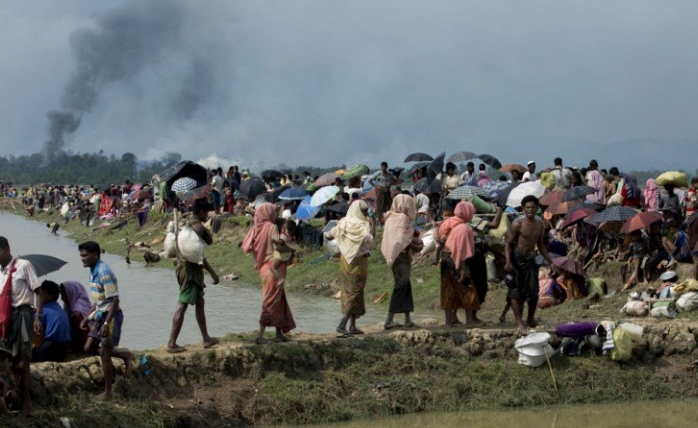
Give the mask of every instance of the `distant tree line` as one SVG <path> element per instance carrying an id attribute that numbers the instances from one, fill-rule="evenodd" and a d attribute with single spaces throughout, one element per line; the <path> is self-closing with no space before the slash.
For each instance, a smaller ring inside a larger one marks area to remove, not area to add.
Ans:
<path id="1" fill-rule="evenodd" d="M 94 153 L 74 153 L 62 151 L 55 154 L 52 163 L 44 164 L 44 155 L 37 153 L 30 155 L 0 157 L 0 179 L 7 183 L 23 185 L 47 183 L 56 184 L 87 184 L 102 185 L 111 183 L 118 184 L 123 184 L 127 179 L 134 183 L 149 181 L 155 173 L 159 173 L 180 162 L 182 158 L 180 154 L 175 152 L 167 152 L 158 160 L 140 160 L 132 153 L 127 152 L 119 157 L 113 154 L 108 155 L 101 151 Z"/>

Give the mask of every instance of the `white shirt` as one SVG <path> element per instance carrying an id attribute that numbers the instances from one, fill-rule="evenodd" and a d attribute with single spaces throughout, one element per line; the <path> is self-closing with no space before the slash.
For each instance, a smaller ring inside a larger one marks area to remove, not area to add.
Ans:
<path id="1" fill-rule="evenodd" d="M 11 266 L 14 260 L 16 269 L 12 276 L 12 284 L 11 303 L 12 307 L 16 307 L 28 304 L 34 306 L 35 300 L 35 291 L 41 286 L 32 264 L 26 260 L 14 258 L 6 267 L 0 270 L 0 294 L 4 289 Z"/>
<path id="2" fill-rule="evenodd" d="M 531 173 L 530 171 L 526 171 L 523 176 L 521 182 L 534 181 L 538 180 L 537 179 L 537 177 L 536 173 Z"/>
<path id="3" fill-rule="evenodd" d="M 216 174 L 212 179 L 211 183 L 212 187 L 212 190 L 214 190 L 218 192 L 218 193 L 222 193 L 222 189 L 224 180 L 220 175 Z"/>
<path id="4" fill-rule="evenodd" d="M 556 181 L 556 189 L 568 189 L 570 185 L 572 178 L 572 172 L 570 169 L 562 167 L 558 168 L 556 167 L 551 171 Z"/>
<path id="5" fill-rule="evenodd" d="M 421 193 L 420 193 L 415 197 L 416 209 L 418 214 L 423 213 L 427 213 L 429 208 L 429 203 L 430 203 L 429 199 L 425 194 Z"/>

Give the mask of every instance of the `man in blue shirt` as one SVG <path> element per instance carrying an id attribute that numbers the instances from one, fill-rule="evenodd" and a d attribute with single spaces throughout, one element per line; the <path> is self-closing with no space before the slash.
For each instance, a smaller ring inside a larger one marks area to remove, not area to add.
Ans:
<path id="1" fill-rule="evenodd" d="M 70 325 L 67 313 L 57 302 L 59 294 L 59 286 L 55 282 L 49 281 L 44 281 L 41 285 L 40 292 L 43 296 L 44 305 L 40 319 L 44 328 L 43 333 L 43 340 L 39 346 L 33 349 L 32 354 L 31 361 L 36 362 L 49 361 L 60 362 L 65 359 L 68 346 L 71 340 L 70 329 Z"/>

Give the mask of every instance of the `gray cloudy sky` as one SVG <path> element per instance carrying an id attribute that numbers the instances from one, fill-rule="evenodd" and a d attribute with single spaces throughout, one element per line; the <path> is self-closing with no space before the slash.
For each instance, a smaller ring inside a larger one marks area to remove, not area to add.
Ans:
<path id="1" fill-rule="evenodd" d="M 596 157 L 602 167 L 695 169 L 698 165 L 698 57 L 696 53 L 698 1 L 432 1 L 411 0 L 379 1 L 205 1 L 165 0 L 140 1 L 48 0 L 25 2 L 0 0 L 0 156 L 28 154 L 59 147 L 77 152 L 135 153 L 140 159 L 160 158 L 166 151 L 176 151 L 191 159 L 218 157 L 243 164 L 328 165 L 366 163 L 373 167 L 383 159 L 397 165 L 412 151 L 449 154 L 461 150 L 492 153 L 504 163 L 534 160 L 547 167 L 558 154 L 569 164 L 583 166 Z M 49 144 L 47 113 L 55 109 L 79 117 L 81 126 Z"/>

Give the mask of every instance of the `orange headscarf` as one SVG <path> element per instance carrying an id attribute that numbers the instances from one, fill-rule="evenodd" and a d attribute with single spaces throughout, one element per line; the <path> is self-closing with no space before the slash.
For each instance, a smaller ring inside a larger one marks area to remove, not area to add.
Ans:
<path id="1" fill-rule="evenodd" d="M 274 205 L 270 203 L 264 203 L 255 208 L 254 220 L 254 224 L 243 241 L 242 248 L 245 253 L 253 253 L 255 260 L 255 267 L 258 271 L 264 264 L 269 236 L 272 227 L 276 227 L 274 221 L 276 217 L 276 210 Z"/>
<path id="2" fill-rule="evenodd" d="M 413 239 L 414 230 L 412 224 L 416 216 L 416 207 L 414 199 L 410 195 L 400 194 L 394 198 L 390 211 L 385 214 L 386 219 L 384 229 L 381 250 L 385 258 L 388 265 L 392 267 L 393 263 L 397 258 L 407 247 Z"/>
<path id="3" fill-rule="evenodd" d="M 454 216 L 462 220 L 459 225 L 454 226 L 448 235 L 445 245 L 445 249 L 451 253 L 451 257 L 454 262 L 456 268 L 459 268 L 461 262 L 473 256 L 474 254 L 474 233 L 468 224 L 473 218 L 475 211 L 474 205 L 471 202 L 459 202 L 454 211 Z"/>

